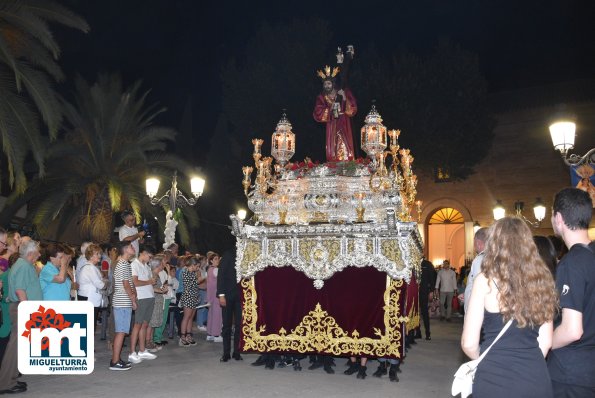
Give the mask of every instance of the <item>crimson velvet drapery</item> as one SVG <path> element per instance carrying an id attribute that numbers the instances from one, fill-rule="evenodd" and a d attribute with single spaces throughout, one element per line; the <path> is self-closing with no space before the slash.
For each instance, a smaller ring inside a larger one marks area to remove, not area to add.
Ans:
<path id="1" fill-rule="evenodd" d="M 313 281 L 297 270 L 290 267 L 277 268 L 270 267 L 257 273 L 254 278 L 254 286 L 256 294 L 257 316 L 257 328 L 265 327 L 265 331 L 260 335 L 277 334 L 282 329 L 289 333 L 298 326 L 309 312 L 314 310 L 317 304 L 333 318 L 339 327 L 351 336 L 356 330 L 360 337 L 379 338 L 374 333 L 375 328 L 385 333 L 385 292 L 387 288 L 387 275 L 371 267 L 356 268 L 350 267 L 333 275 L 330 279 L 326 280 L 322 289 L 316 289 L 313 285 Z M 402 284 L 398 307 L 401 310 L 405 308 L 406 285 Z M 402 336 L 405 324 L 399 323 L 395 328 L 400 328 Z M 358 352 L 344 352 L 345 355 L 358 355 Z M 242 336 L 242 349 L 244 349 L 244 336 Z M 399 317 L 407 315 L 399 313 Z M 400 353 L 402 357 L 402 343 Z"/>

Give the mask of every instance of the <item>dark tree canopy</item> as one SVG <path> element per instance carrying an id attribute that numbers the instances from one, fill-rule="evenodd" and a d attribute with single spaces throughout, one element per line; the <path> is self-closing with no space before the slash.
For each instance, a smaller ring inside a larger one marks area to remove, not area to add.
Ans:
<path id="1" fill-rule="evenodd" d="M 256 137 L 265 139 L 264 150 L 270 145 L 270 137 L 285 108 L 295 131 L 299 138 L 295 157 L 311 156 L 322 160 L 324 152 L 324 129 L 313 120 L 312 113 L 315 97 L 321 89 L 321 83 L 316 74 L 316 70 L 333 61 L 334 57 L 329 47 L 332 40 L 332 34 L 327 24 L 317 18 L 308 20 L 296 20 L 287 25 L 270 26 L 264 25 L 247 44 L 245 53 L 230 62 L 222 71 L 223 91 L 223 107 L 230 124 L 237 132 L 240 144 L 250 146 L 251 139 Z"/>

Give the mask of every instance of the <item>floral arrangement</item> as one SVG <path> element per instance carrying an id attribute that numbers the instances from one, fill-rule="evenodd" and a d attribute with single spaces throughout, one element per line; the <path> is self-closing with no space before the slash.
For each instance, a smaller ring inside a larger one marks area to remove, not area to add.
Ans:
<path id="1" fill-rule="evenodd" d="M 307 157 L 303 161 L 299 162 L 290 162 L 285 167 L 286 171 L 290 172 L 294 177 L 299 178 L 308 175 L 322 174 L 325 175 L 332 175 L 355 176 L 359 170 L 365 169 L 368 173 L 370 161 L 368 158 L 362 158 L 360 157 L 353 160 L 322 163 L 322 164 L 318 161 L 313 161 Z M 324 171 L 320 170 L 322 168 L 326 169 Z"/>

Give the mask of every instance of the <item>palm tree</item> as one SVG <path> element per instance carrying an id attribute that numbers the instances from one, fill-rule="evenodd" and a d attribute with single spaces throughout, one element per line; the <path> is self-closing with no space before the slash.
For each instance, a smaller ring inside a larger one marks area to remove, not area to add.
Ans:
<path id="1" fill-rule="evenodd" d="M 80 77 L 75 80 L 74 104 L 64 103 L 66 131 L 47 150 L 46 175 L 35 179 L 19 199 L 28 202 L 32 221 L 42 235 L 52 221 L 59 219 L 59 232 L 76 221 L 80 226 L 83 236 L 99 242 L 109 241 L 114 224 L 112 213 L 131 208 L 139 222 L 143 209 L 154 217 L 163 219 L 164 215 L 160 209 L 151 206 L 145 193 L 144 180 L 149 173 L 167 178 L 171 177 L 171 170 L 189 171 L 189 165 L 166 152 L 168 142 L 173 143 L 176 133 L 173 129 L 153 125 L 155 117 L 166 110 L 146 103 L 148 92 L 140 92 L 140 81 L 124 90 L 120 76 L 101 75 L 94 85 L 90 85 Z M 187 222 L 197 224 L 197 215 L 193 210 L 183 212 Z M 188 224 L 182 220 L 179 231 L 183 241 L 187 239 Z"/>
<path id="2" fill-rule="evenodd" d="M 62 81 L 64 77 L 56 61 L 60 53 L 60 49 L 49 28 L 48 23 L 55 23 L 88 32 L 89 27 L 85 20 L 60 5 L 48 0 L 1 0 L 0 5 L 0 93 L 0 133 L 3 151 L 8 161 L 8 168 L 10 183 L 18 192 L 23 192 L 27 184 L 23 166 L 27 154 L 30 150 L 39 169 L 40 175 L 44 173 L 43 151 L 44 147 L 39 114 L 47 127 L 50 139 L 55 139 L 61 123 L 62 115 L 57 95 L 52 88 L 52 83 Z"/>

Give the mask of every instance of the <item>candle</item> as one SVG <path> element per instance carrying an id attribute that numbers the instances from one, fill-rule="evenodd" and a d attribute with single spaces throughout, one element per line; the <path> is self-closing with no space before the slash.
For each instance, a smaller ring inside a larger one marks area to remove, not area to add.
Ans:
<path id="1" fill-rule="evenodd" d="M 397 144 L 397 140 L 400 134 L 400 130 L 397 130 L 393 129 L 388 132 L 389 135 L 391 140 L 391 144 L 392 146 L 396 146 Z"/>
<path id="2" fill-rule="evenodd" d="M 261 139 L 253 139 L 252 142 L 254 146 L 254 154 L 260 154 L 261 147 L 264 141 Z"/>
<path id="3" fill-rule="evenodd" d="M 376 143 L 377 141 L 377 131 L 376 127 L 372 127 L 368 132 L 367 137 L 367 142 L 370 143 Z"/>
<path id="4" fill-rule="evenodd" d="M 241 168 L 243 172 L 245 180 L 249 179 L 250 176 L 253 170 L 254 169 L 250 166 L 245 166 Z"/>

